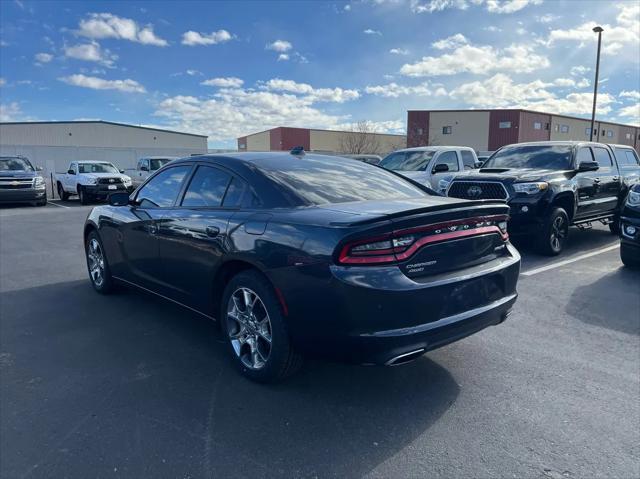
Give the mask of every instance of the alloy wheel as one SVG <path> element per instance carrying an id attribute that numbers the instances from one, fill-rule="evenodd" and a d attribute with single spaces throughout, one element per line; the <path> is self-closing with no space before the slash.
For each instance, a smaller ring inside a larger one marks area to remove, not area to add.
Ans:
<path id="1" fill-rule="evenodd" d="M 227 308 L 226 323 L 227 331 L 234 351 L 245 367 L 255 370 L 262 369 L 266 364 L 271 353 L 272 341 L 272 331 L 269 315 L 263 302 L 255 292 L 245 287 L 239 287 L 230 297 Z"/>
<path id="2" fill-rule="evenodd" d="M 104 256 L 100 244 L 97 239 L 91 238 L 88 245 L 87 254 L 90 275 L 93 282 L 97 287 L 101 287 L 104 281 L 104 273 L 105 267 Z"/>
<path id="3" fill-rule="evenodd" d="M 550 240 L 551 246 L 554 251 L 560 251 L 563 243 L 567 235 L 567 224 L 562 216 L 559 216 L 554 219 L 551 230 L 551 235 Z"/>

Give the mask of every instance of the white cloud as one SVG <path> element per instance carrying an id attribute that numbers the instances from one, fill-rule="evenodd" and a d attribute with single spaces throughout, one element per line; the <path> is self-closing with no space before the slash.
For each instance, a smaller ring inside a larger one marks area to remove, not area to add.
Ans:
<path id="1" fill-rule="evenodd" d="M 36 64 L 43 64 L 51 62 L 53 58 L 53 55 L 48 53 L 37 53 L 34 57 Z"/>
<path id="2" fill-rule="evenodd" d="M 471 6 L 478 6 L 483 5 L 489 13 L 506 14 L 514 13 L 521 10 L 530 5 L 537 5 L 542 3 L 542 0 L 430 0 L 426 1 L 422 0 L 411 0 L 411 9 L 417 13 L 432 13 L 450 9 L 466 10 Z"/>
<path id="3" fill-rule="evenodd" d="M 358 90 L 337 88 L 317 88 L 305 83 L 298 83 L 292 80 L 286 80 L 275 78 L 261 84 L 261 88 L 269 91 L 284 92 L 300 95 L 306 100 L 313 103 L 318 102 L 327 102 L 342 103 L 354 100 L 360 97 Z"/>
<path id="4" fill-rule="evenodd" d="M 288 61 L 290 58 L 289 54 L 282 53 L 278 55 L 277 61 Z"/>
<path id="5" fill-rule="evenodd" d="M 399 134 L 405 134 L 406 131 L 405 122 L 401 120 L 372 121 L 368 120 L 366 122 L 371 131 L 378 133 Z M 335 127 L 329 129 L 343 131 L 351 131 L 352 128 L 357 130 L 358 123 L 349 122 L 349 123 L 340 124 Z"/>
<path id="6" fill-rule="evenodd" d="M 394 82 L 384 85 L 368 86 L 364 89 L 366 93 L 378 96 L 390 98 L 397 98 L 400 96 L 408 95 L 425 96 L 429 96 L 434 93 L 429 88 L 427 82 L 414 86 L 408 86 L 400 85 Z"/>
<path id="7" fill-rule="evenodd" d="M 439 50 L 453 49 L 464 45 L 468 44 L 468 41 L 464 35 L 459 33 L 452 36 L 440 40 L 433 43 L 432 47 Z"/>
<path id="8" fill-rule="evenodd" d="M 563 97 L 559 97 L 547 88 L 554 86 L 554 83 L 549 83 L 538 80 L 527 83 L 518 84 L 505 74 L 498 73 L 492 77 L 483 81 L 477 81 L 461 85 L 450 92 L 451 98 L 463 101 L 471 106 L 485 108 L 521 108 L 552 112 L 558 114 L 590 114 L 592 106 L 593 95 L 589 93 L 579 93 L 573 92 Z M 612 106 L 616 101 L 614 97 L 607 93 L 603 93 L 598 96 L 598 113 L 607 114 L 611 112 Z"/>
<path id="9" fill-rule="evenodd" d="M 237 88 L 241 87 L 244 83 L 242 79 L 235 77 L 217 77 L 219 78 L 214 78 L 201 82 L 202 85 L 218 87 L 225 88 Z"/>
<path id="10" fill-rule="evenodd" d="M 583 75 L 592 70 L 588 67 L 584 66 L 575 66 L 571 68 L 570 73 L 573 76 L 578 76 Z"/>
<path id="11" fill-rule="evenodd" d="M 275 40 L 275 41 L 269 44 L 267 44 L 265 48 L 268 50 L 272 50 L 278 52 L 283 53 L 287 52 L 293 48 L 292 44 L 288 41 L 284 40 Z"/>
<path id="12" fill-rule="evenodd" d="M 560 17 L 556 15 L 550 14 L 545 14 L 536 17 L 536 21 L 540 23 L 545 23 L 545 24 L 553 22 L 559 19 L 560 19 Z"/>
<path id="13" fill-rule="evenodd" d="M 6 104 L 0 104 L 0 121 L 7 122 L 20 121 L 22 112 L 17 102 L 13 102 Z"/>
<path id="14" fill-rule="evenodd" d="M 351 5 L 349 4 L 347 4 L 342 8 L 346 11 L 351 11 Z"/>
<path id="15" fill-rule="evenodd" d="M 640 91 L 636 90 L 629 91 L 623 90 L 618 95 L 619 97 L 624 98 L 629 98 L 633 100 L 637 100 L 640 101 Z"/>
<path id="16" fill-rule="evenodd" d="M 80 44 L 72 46 L 65 46 L 64 49 L 65 56 L 79 60 L 96 62 L 109 67 L 113 66 L 118 57 L 117 55 L 113 54 L 107 49 L 103 50 L 97 42 L 91 42 L 87 44 Z"/>
<path id="17" fill-rule="evenodd" d="M 617 111 L 618 116 L 622 117 L 629 118 L 632 123 L 636 124 L 640 124 L 640 103 L 635 103 L 637 104 L 630 105 L 622 108 Z"/>
<path id="18" fill-rule="evenodd" d="M 464 44 L 440 56 L 434 57 L 424 57 L 419 62 L 403 65 L 399 72 L 404 75 L 414 77 L 423 77 L 445 75 L 452 75 L 460 73 L 488 74 L 500 71 L 512 71 L 522 73 L 527 73 L 548 67 L 550 63 L 546 57 L 535 53 L 533 48 L 529 45 L 512 45 L 503 49 L 497 49 L 491 46 Z"/>
<path id="19" fill-rule="evenodd" d="M 204 75 L 199 70 L 193 69 L 187 69 L 186 72 L 187 75 L 191 76 Z"/>
<path id="20" fill-rule="evenodd" d="M 82 36 L 93 39 L 115 38 L 139 43 L 148 45 L 161 46 L 167 46 L 169 42 L 155 35 L 152 25 L 141 26 L 131 19 L 119 17 L 110 13 L 92 13 L 86 18 L 80 21 L 77 33 Z"/>
<path id="21" fill-rule="evenodd" d="M 144 93 L 146 91 L 144 87 L 136 81 L 130 79 L 120 80 L 108 80 L 96 77 L 88 76 L 81 74 L 75 74 L 65 77 L 58 78 L 59 80 L 71 85 L 98 90 L 116 90 L 126 92 Z"/>
<path id="22" fill-rule="evenodd" d="M 364 34 L 371 35 L 377 35 L 381 36 L 382 35 L 381 31 L 368 28 L 363 31 Z"/>
<path id="23" fill-rule="evenodd" d="M 227 42 L 233 38 L 231 34 L 226 30 L 220 29 L 209 34 L 196 32 L 197 31 L 188 31 L 183 33 L 182 42 L 183 45 L 191 46 L 208 45 L 213 45 Z"/>
<path id="24" fill-rule="evenodd" d="M 630 47 L 629 53 L 636 52 L 628 56 L 630 60 L 637 62 L 639 57 L 637 53 L 640 46 L 640 12 L 640 3 L 625 3 L 618 6 L 619 12 L 616 18 L 616 25 L 601 24 L 604 31 L 603 37 L 607 39 L 603 44 L 602 53 L 606 55 L 615 55 L 621 52 L 625 46 Z M 546 43 L 548 47 L 563 42 L 577 42 L 579 48 L 596 45 L 597 35 L 592 30 L 597 24 L 592 20 L 570 29 L 555 29 L 550 32 Z"/>
<path id="25" fill-rule="evenodd" d="M 6 84 L 6 80 L 4 78 L 0 78 L 0 86 L 4 86 Z"/>
<path id="26" fill-rule="evenodd" d="M 389 53 L 399 55 L 408 55 L 409 53 L 410 52 L 406 49 L 400 48 L 393 48 L 389 50 Z"/>

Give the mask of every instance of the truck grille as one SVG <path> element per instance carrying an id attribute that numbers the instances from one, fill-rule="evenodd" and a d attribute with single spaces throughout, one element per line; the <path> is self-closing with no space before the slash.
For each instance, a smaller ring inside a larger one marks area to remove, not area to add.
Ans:
<path id="1" fill-rule="evenodd" d="M 122 183 L 122 180 L 119 178 L 99 178 L 97 182 L 97 184 L 117 184 Z"/>
<path id="2" fill-rule="evenodd" d="M 447 193 L 448 196 L 453 197 L 472 200 L 491 199 L 496 199 L 505 200 L 509 197 L 503 184 L 498 182 L 461 181 L 453 181 Z"/>
<path id="3" fill-rule="evenodd" d="M 33 178 L 0 178 L 0 189 L 6 190 L 9 189 L 27 189 L 33 187 Z"/>

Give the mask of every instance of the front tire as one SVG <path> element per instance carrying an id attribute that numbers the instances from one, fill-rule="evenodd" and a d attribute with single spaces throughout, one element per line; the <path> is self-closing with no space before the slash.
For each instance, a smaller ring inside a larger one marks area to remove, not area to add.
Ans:
<path id="1" fill-rule="evenodd" d="M 620 246 L 620 257 L 622 262 L 626 267 L 634 269 L 640 269 L 640 256 L 637 254 L 634 255 L 632 248 L 626 247 L 623 242 Z"/>
<path id="2" fill-rule="evenodd" d="M 617 236 L 620 234 L 620 219 L 618 215 L 616 215 L 613 219 L 608 225 L 609 228 L 611 233 Z"/>
<path id="3" fill-rule="evenodd" d="M 569 232 L 569 218 L 564 208 L 556 207 L 546 219 L 543 225 L 542 229 L 537 238 L 537 248 L 540 253 L 549 256 L 555 256 L 561 253 L 565 247 Z"/>
<path id="4" fill-rule="evenodd" d="M 78 188 L 78 192 L 80 203 L 83 205 L 88 205 L 90 202 L 90 198 L 83 186 L 79 186 Z"/>
<path id="5" fill-rule="evenodd" d="M 45 196 L 41 201 L 40 201 L 36 203 L 36 206 L 39 207 L 46 206 L 48 201 L 46 195 Z"/>
<path id="6" fill-rule="evenodd" d="M 296 372 L 302 364 L 302 357 L 295 352 L 291 343 L 286 322 L 281 305 L 271 285 L 266 278 L 256 271 L 242 271 L 230 280 L 224 292 L 221 304 L 221 315 L 222 329 L 227 338 L 228 348 L 236 365 L 244 376 L 254 381 L 265 383 L 277 382 Z"/>
<path id="7" fill-rule="evenodd" d="M 114 289 L 114 282 L 111 275 L 107 259 L 103 245 L 97 232 L 93 229 L 86 238 L 85 248 L 88 272 L 92 285 L 97 292 L 103 294 L 110 294 Z"/>

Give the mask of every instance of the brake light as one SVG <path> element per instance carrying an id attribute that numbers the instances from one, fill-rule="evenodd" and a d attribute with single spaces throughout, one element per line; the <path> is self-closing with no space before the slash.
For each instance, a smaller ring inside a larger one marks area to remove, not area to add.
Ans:
<path id="1" fill-rule="evenodd" d="M 386 235 L 358 240 L 345 244 L 340 251 L 338 262 L 342 264 L 373 265 L 393 263 L 406 260 L 422 247 L 428 244 L 477 235 L 492 233 L 499 233 L 503 241 L 508 241 L 507 224 L 507 217 L 503 215 L 479 217 L 434 224 L 407 229 L 395 231 Z"/>

